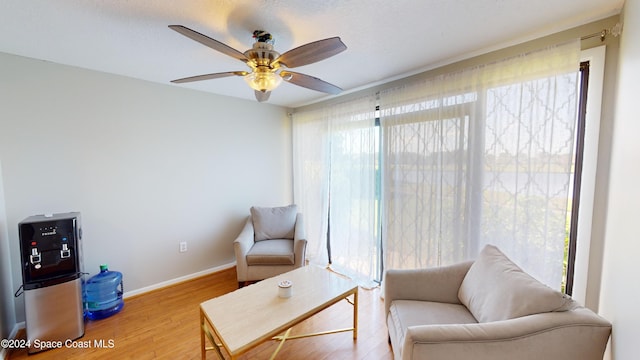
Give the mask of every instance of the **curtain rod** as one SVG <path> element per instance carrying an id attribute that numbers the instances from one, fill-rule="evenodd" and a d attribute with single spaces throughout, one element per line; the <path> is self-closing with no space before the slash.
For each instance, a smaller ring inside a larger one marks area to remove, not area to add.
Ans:
<path id="1" fill-rule="evenodd" d="M 622 24 L 619 22 L 612 27 L 608 29 L 604 29 L 600 32 L 587 35 L 580 38 L 580 40 L 584 40 L 589 39 L 595 37 L 600 37 L 600 40 L 603 41 L 605 40 L 607 35 L 611 35 L 615 37 L 619 36 L 621 34 L 622 30 Z"/>

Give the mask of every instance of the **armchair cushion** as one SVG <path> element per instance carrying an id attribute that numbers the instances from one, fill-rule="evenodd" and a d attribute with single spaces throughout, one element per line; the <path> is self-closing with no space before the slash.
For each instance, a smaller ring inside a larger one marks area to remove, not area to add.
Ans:
<path id="1" fill-rule="evenodd" d="M 246 258 L 247 265 L 294 265 L 294 241 L 287 239 L 273 239 L 271 240 L 265 240 L 256 242 L 247 253 Z"/>
<path id="2" fill-rule="evenodd" d="M 275 239 L 293 239 L 296 221 L 297 207 L 294 203 L 293 205 L 281 207 L 251 207 L 250 211 L 253 222 L 254 232 L 254 239 L 256 242 L 264 240 Z"/>
<path id="3" fill-rule="evenodd" d="M 464 304 L 479 322 L 486 322 L 506 320 L 534 314 L 557 311 L 566 311 L 571 299 L 563 294 L 541 283 L 526 273 L 510 260 L 496 246 L 486 245 L 470 268 L 463 280 L 458 293 L 459 300 Z"/>
<path id="4" fill-rule="evenodd" d="M 403 344 L 405 340 L 406 329 L 427 324 L 432 325 L 457 324 L 467 324 L 478 323 L 465 306 L 458 304 L 445 303 L 425 301 L 405 300 L 395 300 L 391 305 L 389 311 L 391 315 L 389 316 L 388 329 L 389 333 L 393 334 L 394 338 L 398 339 L 398 343 Z"/>

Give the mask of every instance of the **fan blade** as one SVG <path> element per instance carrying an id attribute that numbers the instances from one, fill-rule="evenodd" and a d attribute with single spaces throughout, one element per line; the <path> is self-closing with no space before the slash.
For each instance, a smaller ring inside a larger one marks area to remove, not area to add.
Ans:
<path id="1" fill-rule="evenodd" d="M 306 44 L 288 51 L 283 54 L 273 62 L 280 63 L 289 68 L 293 68 L 317 62 L 335 55 L 347 49 L 346 45 L 341 41 L 339 37 L 334 37 Z"/>
<path id="2" fill-rule="evenodd" d="M 258 102 L 264 102 L 268 100 L 270 96 L 271 91 L 264 91 L 266 92 L 255 90 L 255 96 Z"/>
<path id="3" fill-rule="evenodd" d="M 173 80 L 170 82 L 175 83 L 184 83 L 198 81 L 207 80 L 226 77 L 233 76 L 244 76 L 249 73 L 245 71 L 233 71 L 235 72 L 230 72 L 216 73 L 201 75 L 189 77 Z"/>
<path id="4" fill-rule="evenodd" d="M 340 93 L 342 89 L 334 85 L 315 77 L 299 73 L 286 71 L 281 71 L 280 74 L 283 78 L 286 81 L 302 87 L 335 95 Z"/>
<path id="5" fill-rule="evenodd" d="M 227 55 L 246 63 L 248 60 L 245 55 L 241 52 L 227 45 L 209 37 L 196 31 L 190 29 L 181 25 L 169 25 L 169 29 L 170 28 L 178 32 L 187 37 L 213 49 Z"/>

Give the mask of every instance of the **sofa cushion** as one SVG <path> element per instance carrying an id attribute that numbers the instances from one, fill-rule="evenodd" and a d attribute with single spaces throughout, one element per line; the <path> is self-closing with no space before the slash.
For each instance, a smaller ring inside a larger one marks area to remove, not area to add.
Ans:
<path id="1" fill-rule="evenodd" d="M 510 260 L 495 246 L 487 245 L 473 264 L 463 280 L 458 293 L 459 300 L 464 304 L 479 322 L 485 322 L 505 320 L 533 314 L 556 311 L 565 311 L 570 303 L 570 298 L 559 292 L 541 283 L 526 273 Z"/>
<path id="2" fill-rule="evenodd" d="M 258 241 L 270 239 L 293 239 L 297 212 L 296 204 L 282 207 L 251 207 L 250 211 L 252 218 L 254 229 L 254 240 Z"/>
<path id="3" fill-rule="evenodd" d="M 272 239 L 255 242 L 251 249 L 248 252 L 246 256 L 247 265 L 294 265 L 295 261 L 294 250 L 294 241 L 289 239 Z"/>
<path id="4" fill-rule="evenodd" d="M 410 300 L 394 300 L 390 307 L 387 322 L 390 337 L 395 344 L 403 344 L 406 332 L 411 326 L 455 324 L 464 324 L 477 323 L 476 319 L 472 315 L 464 305 L 456 304 Z M 394 351 L 400 347 L 394 347 Z M 400 358 L 400 356 L 395 357 Z"/>

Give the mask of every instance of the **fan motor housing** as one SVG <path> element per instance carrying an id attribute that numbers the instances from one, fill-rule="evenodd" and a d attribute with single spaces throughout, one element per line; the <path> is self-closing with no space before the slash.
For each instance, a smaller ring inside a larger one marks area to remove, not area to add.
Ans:
<path id="1" fill-rule="evenodd" d="M 244 52 L 244 54 L 246 57 L 254 62 L 256 66 L 267 66 L 271 67 L 271 63 L 276 59 L 280 57 L 280 54 L 276 51 L 273 50 L 273 46 L 270 44 L 262 42 L 255 42 L 252 48 Z"/>

